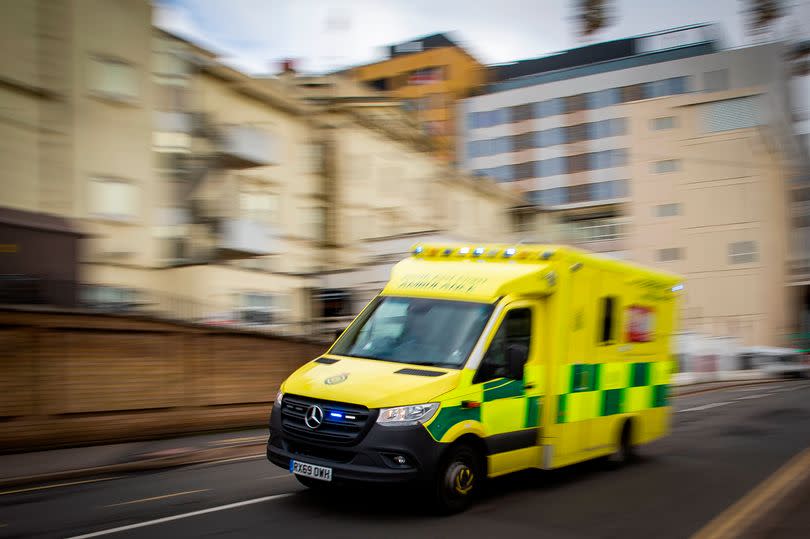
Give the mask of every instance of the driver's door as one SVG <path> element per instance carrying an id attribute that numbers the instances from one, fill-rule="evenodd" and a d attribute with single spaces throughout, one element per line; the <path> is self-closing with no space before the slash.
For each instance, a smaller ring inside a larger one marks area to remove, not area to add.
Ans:
<path id="1" fill-rule="evenodd" d="M 487 434 L 486 441 L 489 457 L 489 471 L 491 476 L 539 465 L 539 455 L 538 440 L 541 414 L 542 372 L 540 368 L 540 343 L 538 338 L 540 329 L 541 304 L 537 301 L 521 301 L 510 303 L 501 314 L 472 382 L 482 388 L 481 420 Z"/>

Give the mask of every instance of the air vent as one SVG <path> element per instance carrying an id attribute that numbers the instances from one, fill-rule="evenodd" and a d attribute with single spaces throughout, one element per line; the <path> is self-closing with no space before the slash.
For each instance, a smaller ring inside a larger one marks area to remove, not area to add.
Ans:
<path id="1" fill-rule="evenodd" d="M 340 360 L 328 358 L 323 358 L 323 357 L 315 360 L 316 361 L 313 362 L 322 364 L 331 365 L 336 363 Z"/>
<path id="2" fill-rule="evenodd" d="M 419 376 L 433 377 L 437 377 L 444 374 L 446 372 L 429 370 L 409 368 L 405 368 L 394 372 L 398 374 L 403 374 Z"/>

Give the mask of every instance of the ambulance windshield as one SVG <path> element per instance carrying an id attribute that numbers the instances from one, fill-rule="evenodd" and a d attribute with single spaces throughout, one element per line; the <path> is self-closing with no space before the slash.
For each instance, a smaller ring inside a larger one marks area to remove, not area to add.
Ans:
<path id="1" fill-rule="evenodd" d="M 461 369 L 492 313 L 493 305 L 481 303 L 423 298 L 412 298 L 385 296 L 377 299 L 336 343 L 331 353 L 344 356 Z"/>

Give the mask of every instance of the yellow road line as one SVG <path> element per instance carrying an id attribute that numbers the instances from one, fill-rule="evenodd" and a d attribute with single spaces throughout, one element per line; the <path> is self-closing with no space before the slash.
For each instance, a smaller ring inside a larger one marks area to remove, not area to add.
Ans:
<path id="1" fill-rule="evenodd" d="M 6 491 L 0 491 L 0 495 L 4 495 L 20 493 L 41 490 L 60 487 L 104 481 L 116 479 L 125 476 L 114 476 L 112 477 L 100 478 L 78 481 L 39 486 Z"/>
<path id="2" fill-rule="evenodd" d="M 130 501 L 107 505 L 103 507 L 114 507 L 159 500 L 185 495 L 202 492 L 206 492 L 212 489 L 199 489 L 197 490 L 193 490 L 174 493 L 164 495 L 145 498 Z"/>
<path id="3" fill-rule="evenodd" d="M 694 539 L 722 539 L 738 537 L 752 525 L 756 523 L 757 519 L 771 510 L 786 497 L 791 494 L 793 488 L 810 475 L 810 447 L 792 458 L 764 481 L 755 487 L 742 498 L 711 521 L 691 538 Z"/>

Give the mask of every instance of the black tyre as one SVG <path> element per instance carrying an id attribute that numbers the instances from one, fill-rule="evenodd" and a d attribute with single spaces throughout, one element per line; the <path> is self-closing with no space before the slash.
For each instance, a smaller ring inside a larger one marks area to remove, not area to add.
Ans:
<path id="1" fill-rule="evenodd" d="M 635 460 L 637 456 L 635 449 L 632 442 L 632 422 L 628 420 L 623 425 L 620 433 L 616 452 L 612 455 L 610 459 L 612 463 L 619 465 L 627 464 Z"/>
<path id="2" fill-rule="evenodd" d="M 450 514 L 459 512 L 468 508 L 477 494 L 484 479 L 484 470 L 481 457 L 475 449 L 469 445 L 461 444 L 450 448 L 438 467 L 433 487 L 436 509 L 441 514 Z"/>

